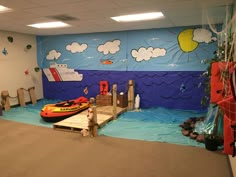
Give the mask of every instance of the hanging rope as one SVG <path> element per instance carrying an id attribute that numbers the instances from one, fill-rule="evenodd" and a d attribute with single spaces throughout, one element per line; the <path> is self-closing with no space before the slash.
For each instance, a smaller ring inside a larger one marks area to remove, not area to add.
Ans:
<path id="1" fill-rule="evenodd" d="M 220 34 L 227 33 L 228 29 L 230 29 L 232 24 L 236 19 L 236 15 L 235 13 L 229 22 L 228 21 L 225 22 L 227 23 L 224 29 L 223 28 L 220 32 L 216 31 L 216 30 L 213 26 L 211 22 L 210 18 L 207 12 L 206 13 L 207 21 L 210 28 L 214 33 L 218 35 Z M 229 20 L 228 19 L 228 7 L 229 7 L 227 4 L 226 9 L 226 16 L 227 14 L 226 20 Z"/>
<path id="2" fill-rule="evenodd" d="M 236 39 L 236 34 L 233 34 L 233 37 L 230 32 L 231 30 L 232 24 L 236 19 L 236 14 L 232 15 L 231 16 L 229 10 L 229 6 L 228 3 L 225 7 L 226 9 L 225 26 L 221 28 L 223 29 L 221 31 L 217 31 L 213 24 L 213 20 L 211 20 L 207 11 L 206 12 L 207 21 L 210 28 L 217 36 L 218 42 L 218 55 L 219 59 L 220 59 L 226 63 L 219 62 L 219 66 L 221 73 L 221 80 L 223 84 L 223 96 L 226 97 L 230 95 L 230 86 L 229 79 L 231 70 L 235 67 L 232 65 L 234 50 L 234 46 Z M 222 49 L 223 47 L 223 51 L 221 51 Z M 233 17 L 230 19 L 228 18 Z"/>

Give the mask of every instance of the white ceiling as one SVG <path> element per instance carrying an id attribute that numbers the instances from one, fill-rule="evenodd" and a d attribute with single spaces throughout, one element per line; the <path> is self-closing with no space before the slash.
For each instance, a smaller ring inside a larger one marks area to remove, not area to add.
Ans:
<path id="1" fill-rule="evenodd" d="M 231 4 L 236 0 L 0 0 L 0 4 L 13 9 L 13 12 L 4 13 L 0 13 L 0 30 L 10 31 L 30 34 L 41 35 L 70 34 L 86 33 L 129 30 L 136 29 L 144 29 L 169 27 L 186 26 L 207 24 L 207 14 L 214 23 L 220 23 L 224 21 L 226 12 L 225 4 Z M 119 23 L 109 18 L 113 16 L 147 12 L 151 12 L 154 11 L 162 11 L 166 18 L 160 20 L 126 23 Z M 54 16 L 57 15 L 68 15 L 77 19 L 66 22 L 73 26 L 68 28 L 52 29 L 36 29 L 26 26 L 33 23 L 56 21 L 49 16 Z"/>

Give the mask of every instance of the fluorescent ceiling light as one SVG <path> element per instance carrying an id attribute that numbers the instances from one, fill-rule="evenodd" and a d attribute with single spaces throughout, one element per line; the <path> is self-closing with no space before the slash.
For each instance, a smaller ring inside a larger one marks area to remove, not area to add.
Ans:
<path id="1" fill-rule="evenodd" d="M 152 20 L 164 17 L 163 13 L 159 12 L 152 12 L 150 13 L 146 13 L 138 14 L 126 15 L 122 16 L 110 17 L 114 20 L 120 22 L 126 22 L 137 21 L 148 20 Z"/>
<path id="2" fill-rule="evenodd" d="M 0 5 L 0 13 L 2 13 L 12 11 L 12 9 L 4 6 Z"/>
<path id="3" fill-rule="evenodd" d="M 28 25 L 26 25 L 32 27 L 37 28 L 58 28 L 71 26 L 68 24 L 63 22 L 57 21 L 55 22 L 51 22 L 39 23 Z"/>

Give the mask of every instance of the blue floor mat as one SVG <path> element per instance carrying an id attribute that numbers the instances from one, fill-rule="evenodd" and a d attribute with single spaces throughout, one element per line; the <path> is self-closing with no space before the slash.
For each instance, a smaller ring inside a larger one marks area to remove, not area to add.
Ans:
<path id="1" fill-rule="evenodd" d="M 120 115 L 118 119 L 109 123 L 99 131 L 99 135 L 105 135 L 115 137 L 120 137 L 130 139 L 144 140 L 151 141 L 166 142 L 176 144 L 192 146 L 204 147 L 204 144 L 191 139 L 182 135 L 180 126 L 178 125 L 190 117 L 201 117 L 206 115 L 206 112 L 201 113 L 192 111 L 175 110 L 171 110 L 163 108 L 155 108 L 151 109 L 144 109 L 139 112 L 125 112 L 124 114 Z"/>
<path id="2" fill-rule="evenodd" d="M 185 111 L 181 110 L 171 110 L 163 108 L 152 108 L 150 109 L 143 109 L 138 112 L 132 111 L 126 112 L 119 116 L 118 116 L 117 120 L 112 121 L 105 125 L 103 128 L 99 129 L 99 134 L 114 137 L 151 141 L 165 142 L 170 143 L 184 145 L 193 146 L 204 147 L 204 144 L 196 142 L 196 141 L 182 135 L 179 125 L 189 117 L 198 117 L 205 116 L 206 112 Z M 49 123 L 44 121 L 40 116 L 40 111 L 44 105 L 58 102 L 61 100 L 48 100 L 44 99 L 39 101 L 35 105 L 31 104 L 28 104 L 24 107 L 14 107 L 7 111 L 3 111 L 3 116 L 0 116 L 1 119 L 4 119 L 33 125 L 49 127 L 52 128 L 54 123 Z"/>
<path id="3" fill-rule="evenodd" d="M 58 102 L 60 100 L 48 100 L 44 99 L 39 101 L 35 105 L 31 104 L 28 104 L 24 107 L 13 107 L 8 111 L 3 111 L 3 116 L 0 116 L 0 118 L 13 121 L 29 124 L 40 126 L 51 127 L 53 127 L 53 124 L 51 123 L 46 122 L 41 118 L 40 113 L 41 110 L 44 105 Z"/>

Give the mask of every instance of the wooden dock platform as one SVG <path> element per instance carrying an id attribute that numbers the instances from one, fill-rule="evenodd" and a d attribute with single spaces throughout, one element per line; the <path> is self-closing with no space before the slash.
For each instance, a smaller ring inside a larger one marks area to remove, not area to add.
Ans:
<path id="1" fill-rule="evenodd" d="M 88 129 L 88 122 L 87 115 L 88 111 L 86 110 L 76 115 L 70 117 L 59 122 L 55 123 L 54 122 L 53 128 L 57 130 L 68 131 L 76 132 L 81 133 L 79 132 L 83 129 Z M 112 120 L 113 120 L 113 106 L 99 106 L 97 107 L 96 108 L 97 114 L 97 118 L 98 128 L 99 128 L 103 127 L 106 123 Z M 117 116 L 118 115 L 119 115 L 126 111 L 128 109 L 126 108 L 116 107 Z"/>

